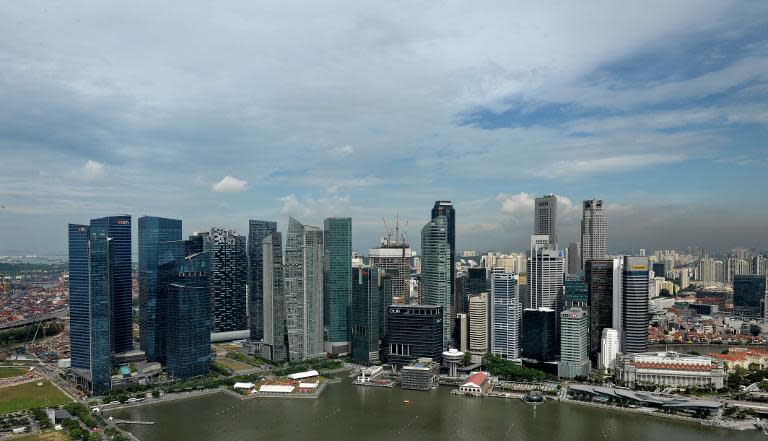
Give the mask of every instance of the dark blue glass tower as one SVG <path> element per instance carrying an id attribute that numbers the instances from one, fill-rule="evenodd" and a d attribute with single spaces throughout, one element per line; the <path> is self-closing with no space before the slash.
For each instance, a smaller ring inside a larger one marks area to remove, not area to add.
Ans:
<path id="1" fill-rule="evenodd" d="M 109 268 L 111 295 L 111 329 L 112 349 L 115 354 L 133 350 L 132 327 L 132 297 L 131 260 L 131 215 L 121 215 L 95 219 L 91 220 L 90 226 L 91 232 L 91 253 L 93 253 L 94 239 L 103 236 L 109 239 Z M 92 267 L 92 284 L 94 275 Z"/>
<path id="2" fill-rule="evenodd" d="M 69 299 L 71 367 L 78 369 L 90 369 L 90 357 L 89 268 L 89 227 L 85 225 L 69 224 L 68 228 L 69 238 Z"/>
<path id="3" fill-rule="evenodd" d="M 248 280 L 250 324 L 249 324 L 251 340 L 262 340 L 264 336 L 264 317 L 263 272 L 262 241 L 272 233 L 277 231 L 277 223 L 272 221 L 253 220 L 249 220 L 248 251 Z"/>
<path id="4" fill-rule="evenodd" d="M 89 291 L 90 301 L 89 307 L 90 321 L 90 343 L 89 378 L 93 395 L 101 395 L 111 390 L 111 356 L 115 337 L 114 328 L 113 289 L 113 274 L 114 248 L 113 240 L 107 235 L 108 225 L 97 225 L 91 224 L 90 231 L 90 255 L 89 259 L 90 287 Z"/>
<path id="5" fill-rule="evenodd" d="M 210 344 L 210 335 L 212 327 L 211 288 L 209 279 L 211 261 L 209 252 L 202 252 L 186 258 L 181 266 L 178 281 L 168 285 L 166 335 L 166 351 L 167 371 L 173 378 L 186 378 L 209 373 L 211 363 Z"/>
<path id="6" fill-rule="evenodd" d="M 165 364 L 165 337 L 164 328 L 166 320 L 167 285 L 176 281 L 179 267 L 185 255 L 185 242 L 181 240 L 182 220 L 145 216 L 138 219 L 139 282 L 139 305 L 140 347 L 146 354 L 148 361 L 156 361 Z"/>

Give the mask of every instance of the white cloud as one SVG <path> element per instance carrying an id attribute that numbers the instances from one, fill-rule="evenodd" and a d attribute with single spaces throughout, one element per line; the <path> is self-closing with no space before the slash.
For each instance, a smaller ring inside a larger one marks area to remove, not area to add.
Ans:
<path id="1" fill-rule="evenodd" d="M 212 187 L 215 192 L 239 192 L 244 190 L 247 186 L 247 181 L 238 179 L 231 176 L 227 175 L 220 181 L 212 185 Z"/>
<path id="2" fill-rule="evenodd" d="M 342 157 L 346 157 L 351 155 L 355 152 L 354 148 L 350 145 L 345 145 L 343 146 L 336 147 L 332 149 L 332 153 L 336 156 Z"/>
<path id="3" fill-rule="evenodd" d="M 680 154 L 637 154 L 633 155 L 628 155 L 601 157 L 591 159 L 563 160 L 556 161 L 551 167 L 544 167 L 540 170 L 535 171 L 535 175 L 542 177 L 554 178 L 573 177 L 588 175 L 607 174 L 643 168 L 655 165 L 660 165 L 681 162 L 688 158 Z"/>
<path id="4" fill-rule="evenodd" d="M 89 180 L 95 180 L 101 178 L 106 175 L 106 168 L 105 164 L 92 160 L 88 160 L 85 164 L 79 171 L 79 175 L 82 179 Z"/>

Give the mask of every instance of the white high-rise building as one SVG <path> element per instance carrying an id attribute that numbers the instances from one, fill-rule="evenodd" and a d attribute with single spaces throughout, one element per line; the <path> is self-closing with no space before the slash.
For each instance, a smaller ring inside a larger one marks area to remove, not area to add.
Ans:
<path id="1" fill-rule="evenodd" d="M 606 230 L 606 224 L 602 200 L 585 200 L 583 203 L 583 215 L 581 223 L 581 251 L 582 267 L 586 260 L 595 259 L 604 259 L 607 255 Z"/>
<path id="2" fill-rule="evenodd" d="M 519 300 L 519 285 L 518 275 L 509 273 L 501 273 L 495 272 L 492 277 L 491 292 L 491 352 L 495 355 L 511 360 L 520 358 L 520 333 L 522 317 L 522 306 Z"/>
<path id="3" fill-rule="evenodd" d="M 549 243 L 555 249 L 557 245 L 556 225 L 557 209 L 557 197 L 553 194 L 549 194 L 545 196 L 535 199 L 535 212 L 534 235 L 544 235 L 548 236 Z"/>
<path id="4" fill-rule="evenodd" d="M 489 323 L 488 293 L 482 293 L 472 294 L 469 299 L 469 352 L 480 355 L 487 354 L 489 346 L 489 339 L 488 335 Z"/>
<path id="5" fill-rule="evenodd" d="M 558 366 L 558 377 L 565 378 L 585 377 L 589 374 L 590 364 L 588 356 L 589 348 L 589 319 L 587 311 L 577 307 L 573 307 L 560 313 L 561 356 Z"/>
<path id="6" fill-rule="evenodd" d="M 618 329 L 606 328 L 602 331 L 601 341 L 600 339 L 601 345 L 600 352 L 598 358 L 598 368 L 613 371 L 615 367 L 616 356 L 619 352 L 620 342 Z"/>
<path id="7" fill-rule="evenodd" d="M 527 291 L 526 308 L 538 309 L 542 307 L 554 309 L 558 312 L 562 310 L 563 294 L 564 257 L 562 251 L 548 247 L 548 236 L 534 235 L 531 239 L 531 249 L 526 268 L 527 278 Z"/>

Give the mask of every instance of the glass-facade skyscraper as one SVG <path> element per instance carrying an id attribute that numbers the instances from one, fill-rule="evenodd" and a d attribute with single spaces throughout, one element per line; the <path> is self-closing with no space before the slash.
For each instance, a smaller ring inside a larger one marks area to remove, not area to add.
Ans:
<path id="1" fill-rule="evenodd" d="M 89 260 L 89 248 L 90 234 L 88 225 L 69 224 L 68 228 L 69 256 L 69 304 L 70 326 L 70 342 L 71 364 L 72 368 L 90 370 L 90 302 L 89 285 L 90 281 Z"/>
<path id="2" fill-rule="evenodd" d="M 450 267 L 452 262 L 450 245 L 448 241 L 448 219 L 444 216 L 437 216 L 425 225 L 421 232 L 422 270 L 422 304 L 429 305 L 441 306 L 443 315 L 443 345 L 445 349 L 450 345 L 452 320 L 451 313 L 451 276 L 452 272 Z"/>
<path id="3" fill-rule="evenodd" d="M 325 352 L 335 354 L 349 352 L 350 332 L 350 307 L 352 292 L 352 267 L 351 263 L 352 245 L 352 220 L 348 217 L 332 217 L 324 219 L 324 296 Z"/>
<path id="4" fill-rule="evenodd" d="M 131 215 L 118 215 L 94 219 L 90 221 L 91 238 L 94 239 L 94 229 L 100 238 L 102 234 L 109 239 L 109 260 L 108 264 L 110 279 L 111 299 L 111 315 L 112 323 L 111 330 L 112 348 L 114 353 L 120 353 L 133 350 L 132 325 L 132 269 L 131 246 Z"/>
<path id="5" fill-rule="evenodd" d="M 286 320 L 287 324 L 289 362 L 324 356 L 323 345 L 323 255 L 324 251 L 322 230 L 313 226 L 305 226 L 290 216 L 286 242 L 285 259 Z"/>
<path id="6" fill-rule="evenodd" d="M 433 220 L 441 216 L 445 217 L 446 221 L 447 237 L 447 241 L 449 245 L 450 259 L 450 281 L 449 302 L 451 302 L 455 291 L 455 278 L 456 234 L 456 213 L 451 201 L 445 200 L 440 200 L 435 202 L 431 212 L 431 219 Z M 455 309 L 452 310 L 449 303 L 448 311 L 443 311 L 447 314 L 455 313 Z"/>
<path id="7" fill-rule="evenodd" d="M 214 333 L 227 332 L 247 329 L 248 325 L 246 303 L 246 277 L 247 267 L 246 238 L 237 234 L 233 231 L 220 228 L 212 228 L 209 235 L 204 237 L 204 250 L 211 252 L 211 273 L 210 277 L 212 304 L 212 328 Z"/>
<path id="8" fill-rule="evenodd" d="M 264 239 L 277 230 L 277 223 L 273 221 L 253 220 L 249 220 L 248 249 L 248 281 L 249 303 L 249 317 L 250 339 L 254 341 L 258 341 L 263 339 L 264 334 L 263 277 L 262 243 Z"/>
<path id="9" fill-rule="evenodd" d="M 351 331 L 352 357 L 354 361 L 364 364 L 379 363 L 380 319 L 381 309 L 379 303 L 381 299 L 380 270 L 375 267 L 357 267 L 352 269 L 353 282 L 352 286 L 351 317 Z"/>
<path id="10" fill-rule="evenodd" d="M 262 241 L 263 283 L 263 323 L 264 331 L 263 342 L 264 354 L 271 360 L 277 362 L 285 362 L 287 357 L 286 299 L 284 285 L 284 271 L 282 249 L 282 235 L 278 232 L 273 232 Z"/>
<path id="11" fill-rule="evenodd" d="M 744 275 L 738 274 L 734 276 L 733 291 L 734 315 L 748 319 L 761 319 L 765 317 L 766 298 L 768 298 L 768 282 L 765 275 Z"/>
<path id="12" fill-rule="evenodd" d="M 185 244 L 182 240 L 182 220 L 143 216 L 138 219 L 139 301 L 140 346 L 147 356 L 147 360 L 165 363 L 165 328 L 167 320 L 166 314 L 168 285 L 175 281 L 185 252 Z"/>
<path id="13" fill-rule="evenodd" d="M 210 345 L 211 341 L 212 317 L 209 280 L 211 263 L 210 252 L 202 252 L 187 257 L 177 266 L 178 280 L 168 285 L 166 304 L 167 310 L 166 314 L 167 320 L 165 324 L 167 371 L 170 376 L 177 379 L 203 375 L 209 372 L 211 363 Z"/>
<path id="14" fill-rule="evenodd" d="M 643 257 L 625 256 L 623 264 L 622 303 L 622 333 L 623 337 L 622 352 L 626 354 L 646 352 L 648 348 L 649 307 L 648 300 L 649 278 L 649 258 Z"/>
<path id="15" fill-rule="evenodd" d="M 522 318 L 522 306 L 519 300 L 519 292 L 518 275 L 509 273 L 494 273 L 492 281 L 491 300 L 491 352 L 495 355 L 511 360 L 520 358 L 520 330 Z"/>

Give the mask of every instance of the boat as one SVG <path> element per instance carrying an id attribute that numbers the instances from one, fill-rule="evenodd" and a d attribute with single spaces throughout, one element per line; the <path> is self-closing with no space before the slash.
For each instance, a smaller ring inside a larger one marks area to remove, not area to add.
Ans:
<path id="1" fill-rule="evenodd" d="M 411 400 L 403 400 L 403 404 L 405 405 L 409 405 L 413 403 L 412 402 Z"/>
<path id="2" fill-rule="evenodd" d="M 545 398 L 540 391 L 532 391 L 527 393 L 521 397 L 521 400 L 527 403 L 533 404 L 537 404 L 545 402 Z"/>

